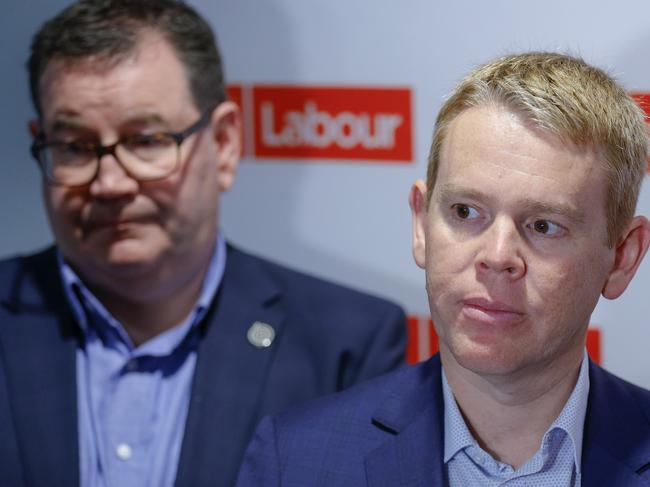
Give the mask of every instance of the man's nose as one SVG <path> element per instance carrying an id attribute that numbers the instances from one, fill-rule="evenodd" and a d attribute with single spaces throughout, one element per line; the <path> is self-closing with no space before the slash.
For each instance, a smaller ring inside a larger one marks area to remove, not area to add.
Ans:
<path id="1" fill-rule="evenodd" d="M 515 222 L 505 217 L 501 217 L 494 220 L 481 236 L 480 248 L 476 260 L 477 271 L 484 273 L 492 273 L 505 276 L 509 279 L 514 280 L 521 278 L 526 273 L 526 264 L 522 254 L 523 246 L 523 239 Z"/>
<path id="2" fill-rule="evenodd" d="M 90 193 L 94 196 L 100 198 L 117 198 L 134 194 L 138 191 L 139 183 L 126 170 L 114 154 L 104 154 L 99 160 L 97 173 L 90 185 Z"/>

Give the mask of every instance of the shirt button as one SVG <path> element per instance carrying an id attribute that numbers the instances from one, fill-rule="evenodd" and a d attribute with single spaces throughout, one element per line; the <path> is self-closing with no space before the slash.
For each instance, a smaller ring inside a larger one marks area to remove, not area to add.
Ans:
<path id="1" fill-rule="evenodd" d="M 132 449 L 129 445 L 125 443 L 122 443 L 118 445 L 116 449 L 116 453 L 118 458 L 124 461 L 129 460 L 132 456 Z"/>
<path id="2" fill-rule="evenodd" d="M 138 360 L 136 359 L 130 359 L 126 364 L 126 369 L 128 372 L 132 372 L 138 369 Z"/>

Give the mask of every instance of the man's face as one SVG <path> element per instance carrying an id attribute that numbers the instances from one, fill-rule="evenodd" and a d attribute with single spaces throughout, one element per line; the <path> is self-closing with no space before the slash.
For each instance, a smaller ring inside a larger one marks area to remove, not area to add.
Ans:
<path id="1" fill-rule="evenodd" d="M 122 284 L 140 276 L 152 284 L 187 279 L 187 273 L 201 266 L 211 251 L 216 232 L 218 195 L 232 184 L 238 153 L 237 129 L 231 129 L 238 119 L 232 104 L 224 103 L 216 109 L 208 126 L 185 140 L 181 146 L 179 170 L 158 181 L 140 182 L 129 176 L 112 156 L 102 157 L 98 176 L 87 186 L 72 188 L 43 184 L 43 194 L 53 233 L 64 256 L 89 283 L 114 292 L 129 293 Z M 90 60 L 68 65 L 54 59 L 47 67 L 40 84 L 43 111 L 40 127 L 48 140 L 71 141 L 82 140 L 111 145 L 123 136 L 182 131 L 198 120 L 201 114 L 194 105 L 183 68 L 169 44 L 156 34 L 148 33 L 142 36 L 135 53 L 114 65 L 98 64 Z"/>
<path id="2" fill-rule="evenodd" d="M 573 363 L 580 359 L 589 318 L 614 264 L 616 250 L 606 246 L 605 179 L 600 160 L 593 151 L 565 145 L 557 138 L 532 127 L 504 108 L 486 106 L 465 110 L 453 121 L 442 148 L 438 174 L 429 207 L 418 210 L 413 198 L 415 229 L 414 255 L 419 266 L 426 269 L 427 287 L 432 317 L 438 332 L 442 357 L 479 374 L 500 375 L 542 369 L 550 364 Z M 412 191 L 422 194 L 426 189 L 421 181 Z"/>

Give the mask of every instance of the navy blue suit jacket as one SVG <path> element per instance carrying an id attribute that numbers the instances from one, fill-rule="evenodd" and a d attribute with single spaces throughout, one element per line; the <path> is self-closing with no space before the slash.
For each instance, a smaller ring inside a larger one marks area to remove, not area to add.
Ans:
<path id="1" fill-rule="evenodd" d="M 314 397 L 341 390 L 357 382 L 386 371 L 402 363 L 404 355 L 405 317 L 398 307 L 385 301 L 292 271 L 228 247 L 227 263 L 221 286 L 213 304 L 202 323 L 202 333 L 176 481 L 177 486 L 199 487 L 204 486 L 229 487 L 233 485 L 244 450 L 260 418 Z M 0 263 L 0 486 L 76 486 L 79 482 L 76 372 L 75 357 L 79 341 L 78 328 L 64 295 L 53 248 L 45 252 Z M 277 338 L 268 349 L 255 348 L 246 339 L 247 330 L 257 320 L 274 326 Z"/>
<path id="2" fill-rule="evenodd" d="M 446 475 L 443 463 L 443 408 L 440 359 L 437 355 L 425 363 L 403 369 L 292 411 L 264 419 L 260 425 L 247 452 L 237 483 L 237 487 L 434 487 L 446 485 Z M 591 363 L 589 400 L 585 424 L 582 463 L 582 485 L 586 487 L 631 487 L 650 486 L 650 392 L 625 382 Z"/>

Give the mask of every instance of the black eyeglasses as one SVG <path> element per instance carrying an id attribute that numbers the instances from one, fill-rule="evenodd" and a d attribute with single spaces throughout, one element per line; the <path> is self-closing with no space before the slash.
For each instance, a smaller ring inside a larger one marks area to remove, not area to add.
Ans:
<path id="1" fill-rule="evenodd" d="M 96 142 L 76 141 L 67 142 L 59 141 L 46 141 L 44 134 L 39 134 L 34 140 L 31 146 L 31 152 L 49 184 L 71 187 L 87 185 L 94 180 L 99 171 L 101 158 L 105 155 L 112 155 L 131 177 L 140 181 L 150 181 L 165 178 L 177 170 L 180 164 L 180 147 L 183 141 L 196 132 L 208 125 L 213 110 L 207 110 L 198 121 L 183 131 L 174 133 L 162 132 L 148 134 L 130 135 L 122 138 L 112 145 L 105 146 Z"/>

